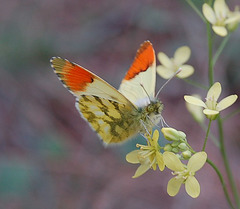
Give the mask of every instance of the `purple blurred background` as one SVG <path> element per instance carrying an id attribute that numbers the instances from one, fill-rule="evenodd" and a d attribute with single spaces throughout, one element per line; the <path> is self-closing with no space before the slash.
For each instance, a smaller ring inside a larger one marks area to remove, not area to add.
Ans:
<path id="1" fill-rule="evenodd" d="M 167 182 L 172 177 L 168 168 L 163 173 L 150 171 L 135 180 L 131 178 L 137 167 L 126 162 L 125 154 L 134 149 L 138 139 L 132 140 L 124 145 L 104 148 L 95 134 L 80 116 L 74 106 L 74 97 L 63 87 L 50 67 L 49 61 L 52 56 L 61 56 L 79 64 L 92 71 L 117 88 L 130 65 L 140 44 L 146 39 L 152 42 L 156 52 L 162 51 L 172 56 L 177 47 L 188 45 L 193 50 L 189 63 L 195 66 L 195 74 L 190 78 L 207 85 L 207 42 L 205 25 L 185 1 L 154 0 L 144 1 L 139 0 L 127 1 L 97 0 L 66 1 L 62 0 L 43 1 L 24 0 L 1 1 L 0 10 L 0 142 L 0 208 L 9 209 L 90 209 L 115 209 L 200 208 L 228 208 L 218 177 L 211 167 L 207 165 L 196 175 L 201 185 L 201 193 L 198 199 L 193 199 L 186 194 L 183 187 L 177 197 L 169 197 L 166 192 Z M 169 125 L 187 133 L 189 142 L 196 150 L 200 150 L 203 143 L 204 133 L 198 124 L 194 122 L 184 106 L 183 94 L 199 93 L 204 97 L 206 93 L 178 79 L 174 79 L 161 93 L 161 99 L 165 106 L 163 116 Z M 239 60 L 240 48 L 240 30 L 238 29 L 233 35 L 216 66 L 215 80 L 222 82 L 223 92 L 221 98 L 234 93 L 240 95 L 240 64 Z M 240 152 L 240 143 L 239 134 L 240 124 L 238 115 L 224 122 L 227 151 L 237 184 L 240 185 L 240 168 L 239 164 Z M 210 140 L 207 147 L 208 156 L 223 170 L 222 160 L 218 150 Z M 223 113 L 223 117 L 239 107 L 239 101 Z M 240 1 L 232 0 L 229 2 L 231 10 Z M 164 80 L 157 77 L 157 90 L 163 84 Z M 215 45 L 223 39 L 216 37 Z M 213 133 L 218 134 L 214 124 Z"/>

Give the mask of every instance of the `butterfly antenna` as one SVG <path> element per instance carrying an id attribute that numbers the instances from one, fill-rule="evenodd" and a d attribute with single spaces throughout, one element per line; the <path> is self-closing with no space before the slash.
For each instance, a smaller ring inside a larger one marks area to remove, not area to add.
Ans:
<path id="1" fill-rule="evenodd" d="M 146 94 L 149 100 L 150 103 L 151 101 L 150 96 L 149 95 L 142 83 L 140 83 L 141 88 L 142 87 Z"/>
<path id="2" fill-rule="evenodd" d="M 162 89 L 167 85 L 170 80 L 172 80 L 172 78 L 176 76 L 176 75 L 182 71 L 182 70 L 180 67 L 169 79 L 165 82 L 159 90 L 156 95 L 156 99 L 157 98 Z"/>

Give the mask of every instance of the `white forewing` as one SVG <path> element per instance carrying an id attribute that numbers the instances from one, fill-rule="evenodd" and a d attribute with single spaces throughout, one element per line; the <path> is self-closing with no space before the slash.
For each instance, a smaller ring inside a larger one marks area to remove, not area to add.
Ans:
<path id="1" fill-rule="evenodd" d="M 154 62 L 152 66 L 151 66 L 144 72 L 139 73 L 139 74 L 130 80 L 123 80 L 120 86 L 119 91 L 134 104 L 141 107 L 141 106 L 145 106 L 149 104 L 150 103 L 149 98 L 153 99 L 155 95 L 156 75 L 156 65 Z"/>
<path id="2" fill-rule="evenodd" d="M 155 53 L 151 43 L 149 41 L 145 41 L 140 47 L 132 64 L 121 84 L 119 90 L 120 92 L 134 104 L 138 106 L 145 106 L 149 104 L 150 103 L 150 99 L 153 99 L 155 95 L 156 73 L 156 64 Z"/>

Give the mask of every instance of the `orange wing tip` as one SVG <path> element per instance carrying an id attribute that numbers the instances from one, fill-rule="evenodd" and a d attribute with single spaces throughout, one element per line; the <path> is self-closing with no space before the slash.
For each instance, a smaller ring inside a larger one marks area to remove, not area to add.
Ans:
<path id="1" fill-rule="evenodd" d="M 73 92 L 81 91 L 85 92 L 87 85 L 88 85 L 94 81 L 94 75 L 90 73 L 90 72 L 78 65 L 74 63 L 70 62 L 66 59 L 63 59 L 59 57 L 52 57 L 50 61 L 51 65 L 58 77 L 63 83 L 66 88 Z"/>
<path id="2" fill-rule="evenodd" d="M 155 53 L 152 45 L 150 41 L 146 41 L 141 44 L 141 45 L 130 68 L 127 73 L 124 79 L 127 80 L 129 80 L 133 78 L 140 73 L 146 71 L 155 61 Z"/>

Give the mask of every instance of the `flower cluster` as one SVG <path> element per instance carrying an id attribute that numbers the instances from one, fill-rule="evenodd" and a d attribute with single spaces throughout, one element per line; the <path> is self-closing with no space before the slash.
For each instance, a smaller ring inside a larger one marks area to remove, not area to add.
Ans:
<path id="1" fill-rule="evenodd" d="M 207 161 L 213 167 L 218 174 L 224 190 L 225 185 L 216 166 L 208 159 L 205 150 L 207 142 L 209 136 L 214 139 L 214 135 L 210 133 L 210 128 L 212 121 L 218 117 L 220 112 L 227 108 L 236 102 L 238 96 L 235 94 L 228 96 L 219 101 L 219 99 L 222 89 L 220 82 L 215 82 L 206 92 L 205 100 L 203 102 L 199 95 L 185 95 L 186 106 L 193 117 L 201 126 L 204 130 L 204 120 L 209 119 L 209 123 L 204 140 L 203 145 L 198 152 L 193 149 L 188 142 L 186 134 L 183 132 L 170 127 L 163 127 L 161 131 L 166 143 L 160 147 L 159 143 L 160 139 L 158 130 L 154 131 L 153 136 L 148 133 L 144 135 L 146 139 L 146 145 L 138 144 L 136 145 L 138 149 L 131 152 L 126 155 L 126 159 L 129 163 L 140 164 L 132 178 L 139 177 L 151 169 L 156 170 L 158 166 L 160 171 L 171 169 L 173 177 L 169 181 L 167 185 L 167 193 L 171 196 L 177 195 L 183 183 L 187 194 L 194 199 L 200 195 L 200 185 L 195 176 L 197 171 L 199 171 Z M 213 8 L 205 2 L 202 7 L 202 11 L 207 21 L 211 23 L 213 31 L 220 36 L 225 36 L 236 29 L 240 21 L 240 13 L 237 6 L 234 11 L 230 11 L 224 0 L 216 0 L 213 4 Z M 172 77 L 176 76 L 182 79 L 191 76 L 194 72 L 194 67 L 185 63 L 188 61 L 191 55 L 191 49 L 186 46 L 182 46 L 175 51 L 174 55 L 170 58 L 163 52 L 159 52 L 157 56 L 161 64 L 157 66 L 157 72 L 163 79 L 168 79 L 167 83 Z M 212 69 L 209 65 L 209 72 L 213 71 L 214 65 L 217 59 L 225 45 L 221 45 L 216 53 L 213 61 L 210 55 L 209 63 L 213 64 Z M 219 140 L 218 144 L 223 151 L 225 145 Z M 189 83 L 194 84 L 191 80 L 184 79 Z M 208 33 L 210 42 L 211 40 L 211 33 Z M 221 124 L 221 118 L 220 116 L 218 125 Z M 195 83 L 195 86 L 202 86 Z M 223 43 L 229 39 L 224 39 Z M 202 18 L 201 12 L 198 12 Z M 213 77 L 211 81 L 212 84 Z"/>
<path id="2" fill-rule="evenodd" d="M 227 5 L 224 0 L 215 0 L 213 7 L 213 8 L 208 4 L 207 3 L 203 4 L 202 10 L 205 17 L 212 25 L 212 28 L 215 33 L 220 36 L 225 36 L 228 34 L 228 30 L 230 31 L 234 31 L 237 27 L 240 21 L 240 16 L 239 7 L 235 7 L 235 11 L 230 11 Z"/>
<path id="3" fill-rule="evenodd" d="M 147 145 L 143 145 L 137 144 L 138 149 L 131 152 L 126 155 L 126 160 L 130 163 L 136 164 L 140 164 L 135 173 L 133 178 L 137 178 L 145 173 L 151 168 L 155 171 L 158 165 L 160 171 L 164 170 L 165 166 L 174 171 L 172 175 L 177 175 L 170 180 L 167 187 L 167 191 L 170 196 L 175 196 L 178 192 L 180 188 L 181 184 L 185 184 L 186 191 L 191 197 L 195 198 L 199 196 L 200 192 L 200 186 L 198 182 L 195 177 L 195 172 L 199 170 L 203 166 L 206 161 L 207 156 L 205 152 L 201 152 L 194 154 L 191 158 L 192 149 L 188 146 L 185 133 L 172 128 L 162 128 L 162 132 L 164 136 L 170 143 L 163 148 L 158 144 L 159 138 L 159 134 L 158 130 L 155 130 L 152 137 L 146 136 L 147 140 Z M 187 166 L 180 161 L 180 159 L 189 159 Z M 161 148 L 164 152 L 163 154 L 160 152 Z M 182 155 L 175 153 L 182 152 Z"/>
<path id="4" fill-rule="evenodd" d="M 169 143 L 164 146 L 164 151 L 170 151 L 174 153 L 181 153 L 177 155 L 182 158 L 185 159 L 189 159 L 191 156 L 191 152 L 189 149 L 188 143 L 187 142 L 186 135 L 185 133 L 181 131 L 177 131 L 176 129 L 172 128 L 162 128 L 161 130 L 164 136 L 164 138 L 173 143 Z"/>

